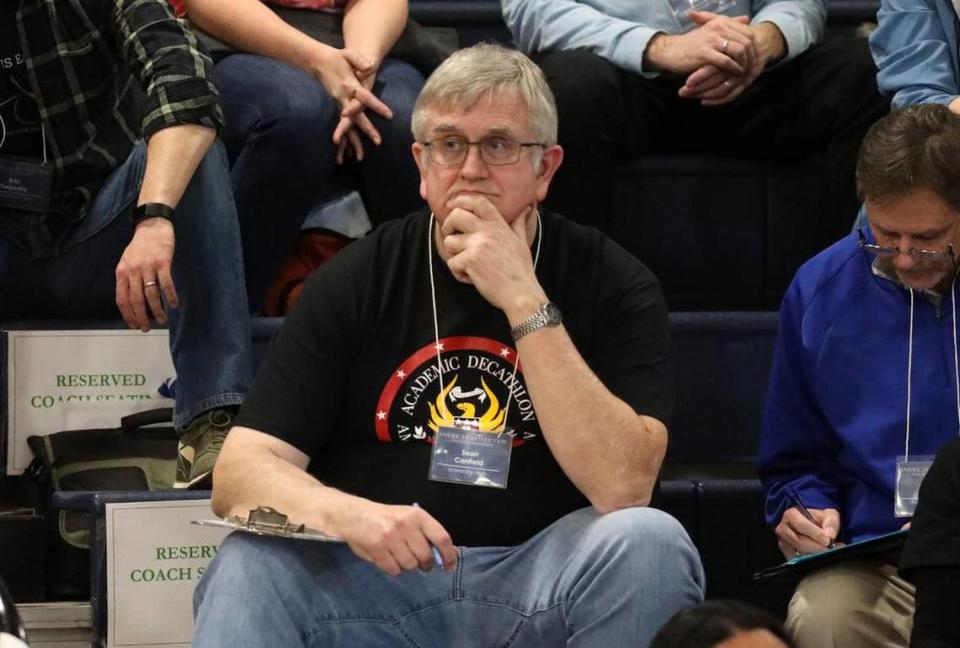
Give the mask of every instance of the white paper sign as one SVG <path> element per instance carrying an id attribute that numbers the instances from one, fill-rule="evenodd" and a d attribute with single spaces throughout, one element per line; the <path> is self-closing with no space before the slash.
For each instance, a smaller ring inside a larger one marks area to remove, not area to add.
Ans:
<path id="1" fill-rule="evenodd" d="M 214 518 L 209 500 L 192 500 L 106 504 L 107 566 L 107 647 L 149 646 L 154 647 L 189 646 L 193 629 L 192 598 L 195 586 L 229 530 L 190 524 L 192 520 Z"/>
<path id="2" fill-rule="evenodd" d="M 31 435 L 45 435 L 69 429 L 118 427 L 121 416 L 144 410 L 173 406 L 173 400 L 160 395 L 158 388 L 175 375 L 170 355 L 167 330 L 145 332 L 124 330 L 78 330 L 74 331 L 8 331 L 7 433 L 8 437 L 7 474 L 21 474 L 33 457 L 25 439 Z"/>

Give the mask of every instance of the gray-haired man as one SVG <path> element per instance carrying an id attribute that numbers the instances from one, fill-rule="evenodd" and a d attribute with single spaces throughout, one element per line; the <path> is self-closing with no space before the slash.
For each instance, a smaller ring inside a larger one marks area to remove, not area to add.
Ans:
<path id="1" fill-rule="evenodd" d="M 523 54 L 487 44 L 458 52 L 433 73 L 417 103 L 413 123 L 422 194 L 432 210 L 386 225 L 317 273 L 279 334 L 214 471 L 214 510 L 241 516 L 263 504 L 285 512 L 292 521 L 343 539 L 344 544 L 310 543 L 236 534 L 228 538 L 197 590 L 195 645 L 493 646 L 645 645 L 671 613 L 702 598 L 703 577 L 696 551 L 675 519 L 644 506 L 649 500 L 665 447 L 669 408 L 666 308 L 656 280 L 644 266 L 599 234 L 537 209 L 564 154 L 557 144 L 554 102 L 540 71 Z"/>

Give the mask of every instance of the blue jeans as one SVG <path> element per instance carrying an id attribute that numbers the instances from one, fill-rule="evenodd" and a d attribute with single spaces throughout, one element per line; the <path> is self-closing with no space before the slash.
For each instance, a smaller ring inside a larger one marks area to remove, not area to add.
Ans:
<path id="1" fill-rule="evenodd" d="M 703 600 L 704 577 L 698 555 L 682 526 L 666 513 L 650 508 L 623 509 L 600 517 L 590 508 L 570 513 L 520 546 L 462 548 L 455 572 L 407 572 L 392 578 L 354 555 L 346 545 L 260 537 L 236 532 L 227 538 L 194 592 L 194 647 L 283 646 L 393 648 L 400 646 L 430 648 L 454 647 L 645 647 L 672 613 Z"/>
<path id="2" fill-rule="evenodd" d="M 179 429 L 204 410 L 240 404 L 248 390 L 252 374 L 252 353 L 239 233 L 223 146 L 216 142 L 202 160 L 177 207 L 175 217 L 175 248 L 172 273 L 181 306 L 168 310 L 171 354 L 177 375 L 174 425 Z M 115 319 L 120 315 L 115 303 L 115 269 L 134 232 L 127 213 L 140 192 L 147 150 L 142 141 L 110 176 L 94 198 L 85 217 L 71 229 L 52 257 L 35 254 L 29 242 L 30 216 L 0 217 L 0 318 L 74 318 Z"/>
<path id="3" fill-rule="evenodd" d="M 254 311 L 258 310 L 270 284 L 311 208 L 330 194 L 330 177 L 335 167 L 335 147 L 331 139 L 339 118 L 340 108 L 319 80 L 300 68 L 270 58 L 247 54 L 233 54 L 223 59 L 213 68 L 227 122 L 220 136 L 227 149 L 243 241 L 249 297 Z M 425 78 L 408 63 L 386 59 L 379 69 L 373 92 L 390 107 L 394 114 L 392 121 L 370 114 L 371 120 L 382 136 L 381 146 L 376 146 L 363 135 L 365 158 L 358 168 L 365 205 L 374 223 L 402 216 L 421 207 L 418 172 L 410 150 L 413 138 L 409 128 L 413 105 Z"/>

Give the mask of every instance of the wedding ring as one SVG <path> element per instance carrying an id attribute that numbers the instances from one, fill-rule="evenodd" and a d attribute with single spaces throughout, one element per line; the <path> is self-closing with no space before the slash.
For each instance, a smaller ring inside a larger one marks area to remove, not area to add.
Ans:
<path id="1" fill-rule="evenodd" d="M 148 281 L 143 284 L 143 288 L 145 289 L 148 287 L 155 286 L 159 285 L 157 281 Z"/>
<path id="2" fill-rule="evenodd" d="M 723 82 L 723 86 L 728 90 L 732 88 L 732 83 L 728 80 L 726 80 Z"/>
<path id="3" fill-rule="evenodd" d="M 721 44 L 721 50 L 720 48 L 721 53 L 726 53 L 729 44 L 729 40 L 728 39 L 724 39 Z"/>

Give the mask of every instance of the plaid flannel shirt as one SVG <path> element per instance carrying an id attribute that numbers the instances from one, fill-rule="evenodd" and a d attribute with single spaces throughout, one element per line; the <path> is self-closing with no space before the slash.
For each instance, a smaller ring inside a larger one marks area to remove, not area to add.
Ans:
<path id="1" fill-rule="evenodd" d="M 174 17 L 165 0 L 19 0 L 17 23 L 26 70 L 45 130 L 48 161 L 54 165 L 56 175 L 53 213 L 44 218 L 52 240 L 58 238 L 55 231 L 83 218 L 88 205 L 110 173 L 126 159 L 138 139 L 150 137 L 155 131 L 181 124 L 196 124 L 218 129 L 224 122 L 217 91 L 210 78 L 212 62 L 186 24 Z"/>

